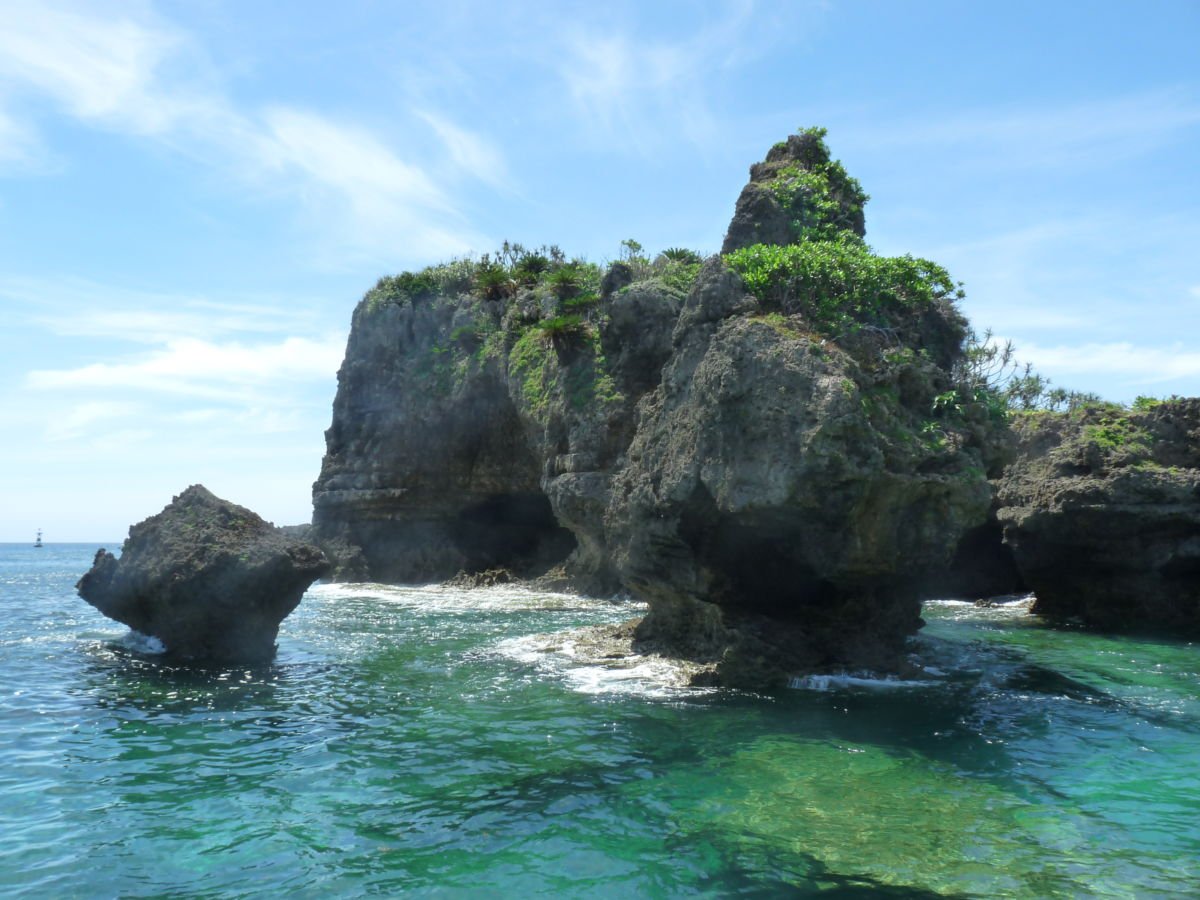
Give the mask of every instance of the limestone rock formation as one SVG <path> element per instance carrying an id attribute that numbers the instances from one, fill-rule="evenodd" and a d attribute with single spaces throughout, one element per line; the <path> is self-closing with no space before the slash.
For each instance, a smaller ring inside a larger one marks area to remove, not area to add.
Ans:
<path id="1" fill-rule="evenodd" d="M 827 234 L 845 230 L 860 237 L 865 236 L 864 206 L 868 198 L 856 180 L 847 175 L 841 164 L 829 158 L 822 129 L 809 129 L 793 135 L 772 147 L 764 160 L 751 166 L 749 181 L 740 194 L 722 248 L 724 253 L 758 244 L 785 245 L 823 231 Z"/>
<path id="2" fill-rule="evenodd" d="M 1037 597 L 1033 612 L 1056 618 L 1076 617 L 1101 628 L 1125 631 L 1165 630 L 1182 634 L 1200 634 L 1200 398 L 1165 401 L 1136 412 L 1099 404 L 1069 413 L 1041 413 L 1022 417 L 1013 425 L 1019 440 L 1018 455 L 997 484 L 998 517 L 1022 577 Z"/>
<path id="3" fill-rule="evenodd" d="M 253 664 L 268 661 L 275 655 L 275 641 L 281 621 L 295 609 L 308 586 L 330 570 L 328 561 L 317 547 L 291 539 L 248 509 L 220 499 L 200 485 L 190 486 L 160 513 L 132 526 L 119 558 L 103 549 L 97 552 L 94 565 L 76 585 L 81 596 L 105 615 L 162 641 L 172 657 L 203 663 Z"/>
<path id="4" fill-rule="evenodd" d="M 751 686 L 779 682 L 787 673 L 847 665 L 887 668 L 895 663 L 906 636 L 920 627 L 916 582 L 923 573 L 945 566 L 964 531 L 983 522 L 990 499 L 979 452 L 925 440 L 921 430 L 943 374 L 908 360 L 887 363 L 881 353 L 856 355 L 807 331 L 801 319 L 765 319 L 733 275 L 713 264 L 702 276 L 681 317 L 675 353 L 663 372 L 661 385 L 644 403 L 626 467 L 615 478 L 609 510 L 609 538 L 623 582 L 652 605 L 639 637 L 716 664 L 721 682 Z M 914 395 L 901 398 L 906 379 Z"/>
<path id="5" fill-rule="evenodd" d="M 783 683 L 790 674 L 835 666 L 897 666 L 904 638 L 919 626 L 919 578 L 948 562 L 964 533 L 987 519 L 994 416 L 955 389 L 965 330 L 948 274 L 925 260 L 877 258 L 862 241 L 864 193 L 830 156 L 819 131 L 782 141 L 753 171 L 726 240 L 727 255 L 705 260 L 677 249 L 652 259 L 633 254 L 605 272 L 557 252 L 508 247 L 495 258 L 457 262 L 381 280 L 355 311 L 321 474 L 314 488 L 314 536 L 335 556 L 341 578 L 420 582 L 501 567 L 523 576 L 561 569 L 581 591 L 629 591 L 651 604 L 638 636 L 659 649 L 701 662 L 712 680 L 751 687 Z"/>

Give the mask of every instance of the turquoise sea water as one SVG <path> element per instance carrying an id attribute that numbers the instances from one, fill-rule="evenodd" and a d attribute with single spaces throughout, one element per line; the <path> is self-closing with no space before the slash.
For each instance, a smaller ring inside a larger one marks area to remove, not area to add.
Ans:
<path id="1" fill-rule="evenodd" d="M 766 696 L 673 688 L 668 666 L 614 670 L 572 657 L 570 637 L 534 637 L 586 625 L 619 621 L 638 611 L 628 605 L 505 589 L 477 591 L 342 585 L 316 586 L 282 628 L 278 661 L 270 669 L 197 673 L 162 667 L 124 627 L 105 619 L 74 595 L 73 584 L 90 563 L 94 545 L 0 546 L 0 895 L 22 897 L 536 896 L 575 897 L 809 896 L 1136 897 L 1200 895 L 1200 647 L 1186 643 L 1113 638 L 1044 628 L 1017 607 L 983 610 L 956 603 L 931 604 L 914 650 L 931 674 L 913 683 L 873 683 L 868 679 L 809 679 L 791 690 Z"/>

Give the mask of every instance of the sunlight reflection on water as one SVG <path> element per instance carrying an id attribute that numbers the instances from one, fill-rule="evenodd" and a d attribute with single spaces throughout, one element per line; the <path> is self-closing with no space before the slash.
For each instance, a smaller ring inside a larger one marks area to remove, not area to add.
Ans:
<path id="1" fill-rule="evenodd" d="M 438 587 L 318 585 L 284 624 L 277 662 L 261 668 L 194 671 L 169 666 L 72 595 L 72 584 L 95 548 L 79 548 L 31 561 L 0 549 L 0 710 L 6 733 L 0 758 L 0 884 L 16 896 L 213 894 L 238 896 L 523 893 L 581 896 L 779 895 L 794 889 L 1044 897 L 1184 894 L 1200 882 L 1200 674 L 1194 645 L 1048 631 L 1017 607 L 986 609 L 951 602 L 931 604 L 912 652 L 928 676 L 891 683 L 859 673 L 800 681 L 801 689 L 764 696 L 687 688 L 677 667 L 654 658 L 599 661 L 578 649 L 575 629 L 620 622 L 641 611 L 634 605 L 505 587 L 470 592 Z"/>

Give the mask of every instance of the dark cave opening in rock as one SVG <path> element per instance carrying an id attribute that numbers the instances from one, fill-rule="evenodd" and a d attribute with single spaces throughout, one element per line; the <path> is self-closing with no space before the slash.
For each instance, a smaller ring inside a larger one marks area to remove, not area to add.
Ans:
<path id="1" fill-rule="evenodd" d="M 712 596 L 715 602 L 729 610 L 763 615 L 779 620 L 819 617 L 840 596 L 835 586 L 819 576 L 803 558 L 801 530 L 794 514 L 768 513 L 733 515 L 721 513 L 707 490 L 701 484 L 693 493 L 680 518 L 680 535 L 691 548 L 700 566 L 712 578 Z"/>
<path id="2" fill-rule="evenodd" d="M 491 496 L 462 510 L 451 526 L 452 539 L 466 560 L 464 568 L 471 573 L 494 568 L 507 568 L 519 574 L 537 574 L 565 560 L 576 547 L 574 535 L 557 522 L 547 497 L 539 491 Z"/>
<path id="3" fill-rule="evenodd" d="M 953 559 L 945 568 L 930 573 L 923 579 L 919 589 L 923 597 L 966 597 L 974 599 L 1024 592 L 1027 588 L 1016 566 L 1012 550 L 1004 541 L 1002 528 L 994 518 L 966 532 L 960 540 Z"/>

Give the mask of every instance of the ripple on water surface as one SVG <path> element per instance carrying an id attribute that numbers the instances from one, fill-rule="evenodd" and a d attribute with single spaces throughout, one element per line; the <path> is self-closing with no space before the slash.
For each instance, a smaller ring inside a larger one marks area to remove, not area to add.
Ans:
<path id="1" fill-rule="evenodd" d="M 856 673 L 798 682 L 798 690 L 762 696 L 686 688 L 686 672 L 657 658 L 599 658 L 585 649 L 591 629 L 637 616 L 638 606 L 510 587 L 470 591 L 438 587 L 317 585 L 284 626 L 273 666 L 201 672 L 172 668 L 73 596 L 71 587 L 96 548 L 80 547 L 33 559 L 0 547 L 0 710 L 7 734 L 0 755 L 0 882 L 17 896 L 477 894 L 592 896 L 711 896 L 896 890 L 901 895 L 1113 896 L 1187 894 L 1200 881 L 1199 668 L 1194 646 L 1045 630 L 1023 610 L 934 603 L 912 652 L 927 674 L 895 683 Z"/>

